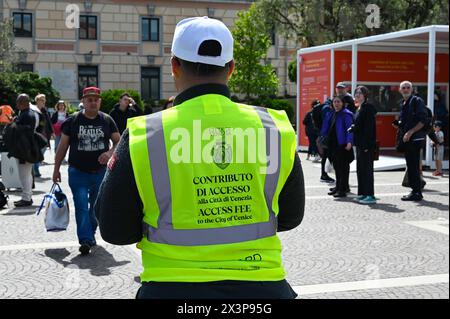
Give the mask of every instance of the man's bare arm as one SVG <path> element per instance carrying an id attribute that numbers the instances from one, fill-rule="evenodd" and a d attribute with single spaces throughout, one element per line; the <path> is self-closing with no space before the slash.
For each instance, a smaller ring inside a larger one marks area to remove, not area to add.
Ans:
<path id="1" fill-rule="evenodd" d="M 69 136 L 63 133 L 61 136 L 60 144 L 59 144 L 55 157 L 55 162 L 53 176 L 53 182 L 56 183 L 61 182 L 60 169 L 61 164 L 65 157 L 68 149 L 70 140 Z"/>

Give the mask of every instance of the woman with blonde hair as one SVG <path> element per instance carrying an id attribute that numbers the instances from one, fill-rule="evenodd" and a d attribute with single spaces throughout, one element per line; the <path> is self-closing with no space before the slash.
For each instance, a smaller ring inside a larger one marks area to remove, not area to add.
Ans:
<path id="1" fill-rule="evenodd" d="M 56 104 L 55 107 L 55 111 L 52 116 L 51 118 L 51 122 L 53 127 L 55 139 L 55 143 L 54 150 L 56 154 L 56 152 L 61 139 L 61 135 L 62 133 L 61 128 L 64 121 L 68 118 L 68 114 L 66 111 L 67 108 L 65 103 L 63 100 L 59 100 Z"/>

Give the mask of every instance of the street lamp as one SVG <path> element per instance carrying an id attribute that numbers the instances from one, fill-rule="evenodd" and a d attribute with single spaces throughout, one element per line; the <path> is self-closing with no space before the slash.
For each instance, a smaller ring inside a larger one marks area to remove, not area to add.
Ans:
<path id="1" fill-rule="evenodd" d="M 27 62 L 27 57 L 28 53 L 25 51 L 19 51 L 18 54 L 18 58 L 20 63 L 24 63 L 23 64 Z"/>
<path id="2" fill-rule="evenodd" d="M 93 53 L 94 52 L 90 51 L 89 52 L 84 54 L 85 63 L 89 64 L 92 63 L 93 57 Z"/>
<path id="3" fill-rule="evenodd" d="M 155 56 L 153 55 L 148 55 L 147 58 L 147 62 L 150 66 L 151 65 L 155 64 Z"/>
<path id="4" fill-rule="evenodd" d="M 148 15 L 151 16 L 155 15 L 155 6 L 151 4 L 149 4 L 147 5 Z"/>
<path id="5" fill-rule="evenodd" d="M 23 10 L 26 9 L 27 4 L 27 0 L 19 0 L 19 9 Z"/>
<path id="6" fill-rule="evenodd" d="M 84 4 L 85 8 L 86 13 L 87 12 L 91 12 L 92 10 L 92 4 L 93 6 L 92 0 L 85 0 Z"/>

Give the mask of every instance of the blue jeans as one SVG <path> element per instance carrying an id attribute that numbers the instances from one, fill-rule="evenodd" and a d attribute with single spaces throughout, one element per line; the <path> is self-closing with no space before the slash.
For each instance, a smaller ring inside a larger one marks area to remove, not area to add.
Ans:
<path id="1" fill-rule="evenodd" d="M 39 170 L 40 164 L 40 162 L 37 162 L 33 164 L 33 170 L 34 174 L 36 177 L 40 177 L 41 175 Z M 41 153 L 44 155 L 46 151 L 47 147 L 41 149 Z"/>
<path id="2" fill-rule="evenodd" d="M 94 213 L 94 204 L 96 200 L 99 188 L 107 168 L 104 168 L 96 173 L 87 173 L 70 166 L 68 170 L 69 176 L 69 185 L 72 191 L 75 208 L 75 214 L 77 226 L 77 235 L 80 244 L 95 244 L 95 233 L 98 225 Z"/>
<path id="3" fill-rule="evenodd" d="M 57 149 L 59 145 L 61 139 L 61 135 L 55 135 L 55 140 L 54 149 L 55 155 L 57 150 Z"/>

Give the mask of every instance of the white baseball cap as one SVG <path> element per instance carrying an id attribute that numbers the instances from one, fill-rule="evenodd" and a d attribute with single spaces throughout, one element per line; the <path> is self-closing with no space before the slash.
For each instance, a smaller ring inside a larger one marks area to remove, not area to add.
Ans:
<path id="1" fill-rule="evenodd" d="M 177 57 L 183 60 L 195 63 L 200 63 L 225 67 L 225 64 L 233 60 L 233 38 L 229 29 L 221 21 L 204 16 L 202 17 L 187 18 L 179 22 L 176 27 L 172 44 L 172 54 Z M 199 49 L 202 43 L 208 40 L 214 40 L 219 42 L 222 48 L 220 56 L 208 56 L 199 54 Z"/>

